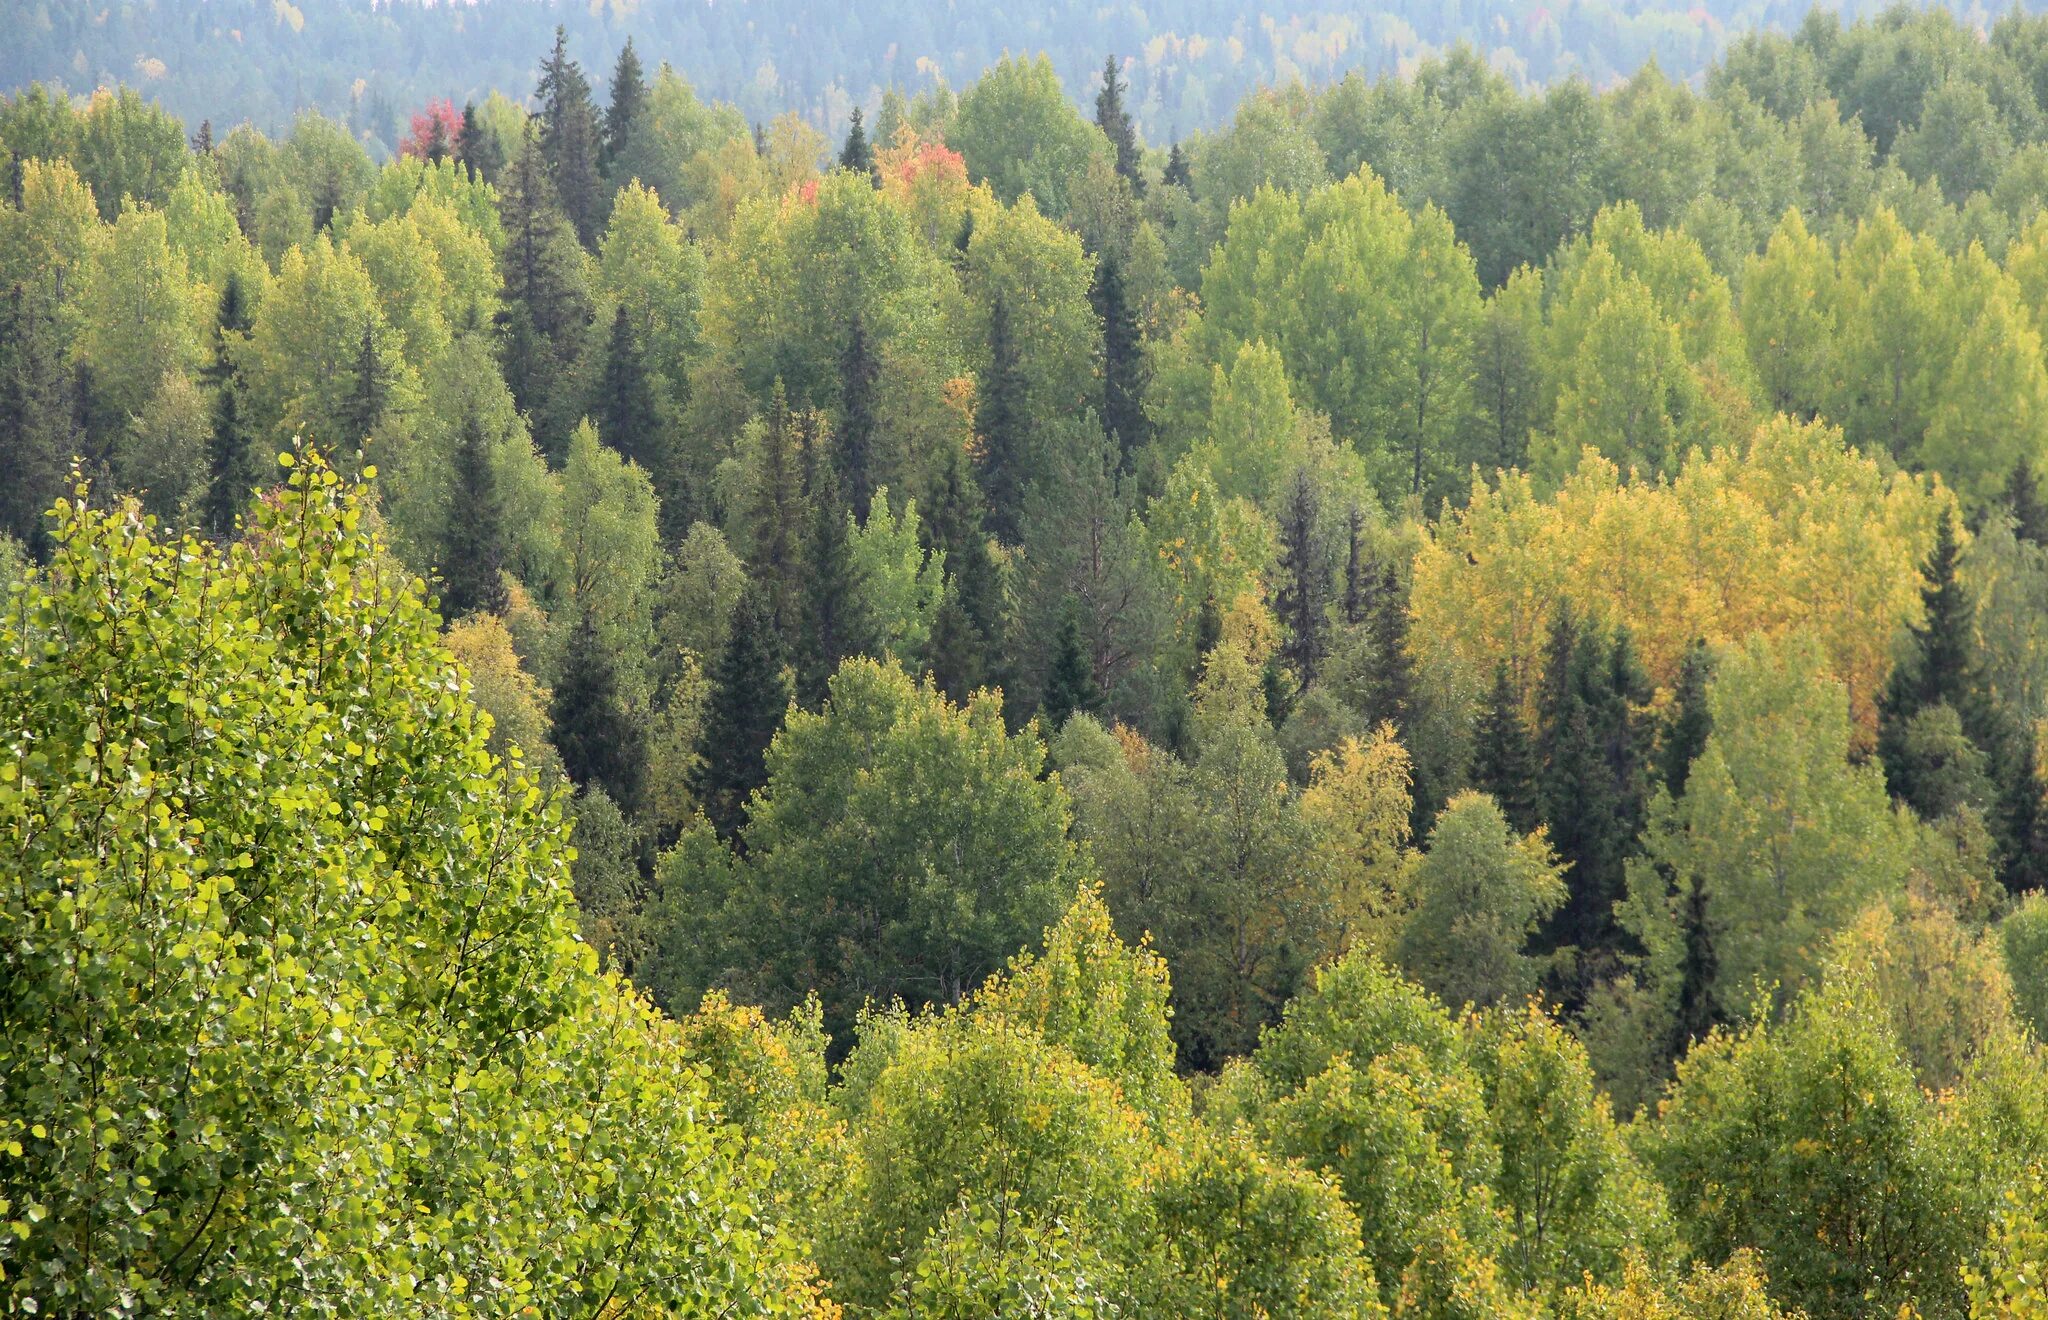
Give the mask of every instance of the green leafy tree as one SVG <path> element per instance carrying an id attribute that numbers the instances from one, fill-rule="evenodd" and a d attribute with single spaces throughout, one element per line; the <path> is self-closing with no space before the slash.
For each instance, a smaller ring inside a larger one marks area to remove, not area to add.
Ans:
<path id="1" fill-rule="evenodd" d="M 1438 817 L 1425 852 L 1414 866 L 1408 881 L 1417 902 L 1392 953 L 1402 968 L 1446 1002 L 1485 1006 L 1522 999 L 1535 991 L 1543 965 L 1525 951 L 1539 924 L 1565 900 L 1565 883 L 1542 835 L 1517 837 L 1496 804 L 1482 794 L 1467 793 L 1454 797 Z"/>

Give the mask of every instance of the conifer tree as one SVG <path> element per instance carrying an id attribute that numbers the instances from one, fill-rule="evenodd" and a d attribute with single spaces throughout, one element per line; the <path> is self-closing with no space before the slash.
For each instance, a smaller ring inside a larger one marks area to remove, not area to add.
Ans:
<path id="1" fill-rule="evenodd" d="M 1373 597 L 1367 621 L 1371 658 L 1366 678 L 1365 714 L 1368 724 L 1393 723 L 1407 746 L 1411 728 L 1415 696 L 1413 666 L 1407 647 L 1408 610 L 1406 596 L 1394 564 L 1384 564 Z"/>
<path id="2" fill-rule="evenodd" d="M 506 164 L 499 141 L 483 124 L 474 101 L 465 103 L 455 145 L 455 158 L 483 180 L 496 183 Z"/>
<path id="3" fill-rule="evenodd" d="M 1711 714 L 1707 699 L 1707 689 L 1713 673 L 1713 654 L 1702 640 L 1696 640 L 1685 655 L 1674 692 L 1671 708 L 1661 732 L 1658 754 L 1658 775 L 1673 798 L 1683 795 L 1692 762 L 1703 749 L 1712 729 Z"/>
<path id="4" fill-rule="evenodd" d="M 1149 433 L 1143 406 L 1146 368 L 1139 329 L 1127 296 L 1120 262 L 1113 252 L 1105 250 L 1099 258 L 1092 290 L 1095 311 L 1102 324 L 1104 366 L 1102 424 L 1120 456 L 1120 471 L 1130 471 L 1135 453 L 1147 444 Z"/>
<path id="5" fill-rule="evenodd" d="M 788 696 L 784 685 L 782 650 L 766 604 L 758 590 L 749 589 L 735 607 L 723 647 L 715 663 L 698 749 L 700 762 L 693 782 L 699 804 L 722 838 L 733 840 L 744 822 L 747 797 L 766 781 L 765 754 L 787 710 Z"/>
<path id="6" fill-rule="evenodd" d="M 1162 173 L 1162 183 L 1169 185 L 1178 185 L 1192 195 L 1193 189 L 1190 164 L 1180 144 L 1176 142 L 1171 147 L 1168 161 Z"/>
<path id="7" fill-rule="evenodd" d="M 930 667 L 940 689 L 956 703 L 993 679 L 993 652 L 1001 621 L 1000 584 L 984 526 L 980 496 L 962 453 L 955 448 L 924 506 L 922 529 L 928 550 L 942 550 L 946 555 L 947 589 L 934 623 L 930 647 Z"/>
<path id="8" fill-rule="evenodd" d="M 195 154 L 201 156 L 212 156 L 215 146 L 214 133 L 210 118 L 203 118 L 198 132 L 191 139 L 191 147 Z"/>
<path id="9" fill-rule="evenodd" d="M 626 712 L 618 687 L 614 659 L 586 609 L 571 632 L 553 693 L 550 714 L 553 742 L 569 778 L 580 787 L 598 785 L 629 817 L 638 809 L 645 775 L 645 753 L 640 724 Z"/>
<path id="10" fill-rule="evenodd" d="M 592 247 L 602 229 L 608 199 L 600 175 L 601 130 L 588 79 L 577 62 L 567 54 L 565 29 L 558 25 L 553 50 L 543 62 L 535 96 L 539 103 L 539 140 L 551 182 L 580 243 Z"/>
<path id="11" fill-rule="evenodd" d="M 1299 688 L 1306 689 L 1313 681 L 1327 644 L 1324 632 L 1324 610 L 1329 591 L 1328 564 L 1319 538 L 1320 501 L 1308 469 L 1296 468 L 1279 528 L 1281 550 L 1280 587 L 1275 612 L 1286 631 L 1280 655 L 1294 673 Z"/>
<path id="12" fill-rule="evenodd" d="M 212 360 L 205 370 L 205 379 L 213 391 L 208 446 L 208 473 L 201 520 L 206 530 L 218 539 L 232 535 L 236 523 L 260 477 L 255 443 L 244 415 L 245 385 L 235 353 L 250 328 L 250 315 L 241 276 L 231 273 L 225 282 L 219 307 Z"/>
<path id="13" fill-rule="evenodd" d="M 342 401 L 337 423 L 345 444 L 364 446 L 371 439 L 389 404 L 391 392 L 391 370 L 378 351 L 373 324 L 365 322 L 359 334 L 357 348 L 351 368 L 350 388 Z"/>
<path id="14" fill-rule="evenodd" d="M 1954 511 L 1941 521 L 1933 550 L 1923 570 L 1924 622 L 1910 627 L 1879 708 L 1878 752 L 1893 796 L 1925 812 L 1928 808 L 1928 770 L 1915 750 L 1911 730 L 1917 716 L 1935 706 L 1946 704 L 1957 714 L 1964 736 L 1980 750 L 1998 746 L 1995 719 L 1978 683 L 1974 655 L 1974 603 L 1958 574 L 1960 555 Z"/>
<path id="15" fill-rule="evenodd" d="M 536 140 L 531 134 L 506 173 L 499 193 L 505 241 L 500 260 L 504 285 L 503 360 L 506 381 L 518 406 L 535 420 L 536 438 L 544 452 L 559 462 L 575 423 L 574 404 L 582 392 L 570 388 L 591 308 L 575 236 L 559 207 Z"/>
<path id="16" fill-rule="evenodd" d="M 801 618 L 802 599 L 800 537 L 804 525 L 800 465 L 806 457 L 796 451 L 796 423 L 788 407 L 785 389 L 778 378 L 761 432 L 757 480 L 751 512 L 754 538 L 751 573 L 763 592 L 769 621 L 786 647 L 794 641 Z"/>
<path id="17" fill-rule="evenodd" d="M 67 375 L 56 349 L 54 320 L 27 290 L 17 285 L 0 308 L 0 531 L 15 536 L 40 558 L 48 546 L 44 515 L 62 492 L 67 466 L 81 444 Z"/>
<path id="18" fill-rule="evenodd" d="M 611 177 L 644 110 L 648 91 L 641 63 L 630 35 L 619 53 L 610 84 L 610 100 L 604 116 L 601 164 L 607 177 Z M 623 183 L 621 179 L 611 178 L 614 184 Z"/>
<path id="19" fill-rule="evenodd" d="M 860 107 L 856 106 L 851 110 L 849 130 L 838 158 L 838 164 L 841 169 L 875 178 L 875 165 L 873 151 L 865 132 L 863 114 Z"/>
<path id="20" fill-rule="evenodd" d="M 806 548 L 804 581 L 805 604 L 801 659 L 798 669 L 800 699 L 807 708 L 815 708 L 824 698 L 829 681 L 845 658 L 865 652 L 868 640 L 861 635 L 860 578 L 851 556 L 848 537 L 848 512 L 841 501 L 836 477 L 830 463 L 818 463 L 809 499 L 811 516 Z"/>
<path id="21" fill-rule="evenodd" d="M 2017 537 L 2037 546 L 2048 548 L 2048 505 L 2041 497 L 2036 476 L 2029 461 L 2022 457 L 2017 463 L 2009 479 L 2005 498 L 2008 510 L 2014 521 L 2014 532 Z"/>
<path id="22" fill-rule="evenodd" d="M 1052 662 L 1045 681 L 1039 712 L 1043 726 L 1048 735 L 1062 728 L 1070 717 L 1077 713 L 1097 713 L 1101 707 L 1101 694 L 1096 681 L 1093 664 L 1081 631 L 1079 602 L 1069 598 L 1055 641 Z"/>
<path id="23" fill-rule="evenodd" d="M 1475 787 L 1493 798 L 1516 833 L 1526 835 L 1541 824 L 1537 757 L 1521 711 L 1521 700 L 1512 683 L 1506 662 L 1497 663 L 1493 684 L 1476 728 L 1472 779 Z"/>
<path id="24" fill-rule="evenodd" d="M 1028 434 L 1029 414 L 1020 351 L 1014 340 L 1010 313 L 1005 299 L 998 293 L 990 312 L 990 366 L 977 402 L 975 424 L 981 443 L 980 484 L 987 501 L 988 529 L 1006 544 L 1017 542 L 1029 470 Z"/>
<path id="25" fill-rule="evenodd" d="M 875 455 L 880 367 L 867 334 L 863 316 L 856 310 L 839 361 L 841 414 L 834 454 L 840 487 L 853 508 L 865 510 L 873 499 L 876 484 Z"/>
<path id="26" fill-rule="evenodd" d="M 1140 167 L 1142 159 L 1133 122 L 1123 106 L 1123 94 L 1128 86 L 1121 79 L 1118 61 L 1114 55 L 1106 57 L 1102 73 L 1102 86 L 1096 98 L 1096 122 L 1114 149 L 1116 170 L 1129 184 L 1134 195 L 1143 196 L 1144 182 Z"/>
<path id="27" fill-rule="evenodd" d="M 453 473 L 454 485 L 444 533 L 441 567 L 444 584 L 441 596 L 443 618 L 453 620 L 478 612 L 502 615 L 509 604 L 502 574 L 505 552 L 505 513 L 483 426 L 471 415 L 461 422 Z"/>
<path id="28" fill-rule="evenodd" d="M 649 474 L 658 492 L 663 492 L 667 463 L 653 386 L 627 309 L 622 303 L 615 311 L 607 343 L 605 363 L 592 410 L 601 440 Z"/>
<path id="29" fill-rule="evenodd" d="M 1371 591 L 1368 575 L 1369 567 L 1363 557 L 1363 535 L 1365 518 L 1362 510 L 1354 505 L 1347 514 L 1347 547 L 1343 610 L 1345 626 L 1354 626 L 1363 620 Z"/>
<path id="30" fill-rule="evenodd" d="M 2010 893 L 2019 894 L 2048 888 L 2048 803 L 2045 803 L 2036 738 L 2031 730 L 2025 730 L 2017 737 L 2017 752 L 2006 760 L 2004 785 L 1996 817 L 2001 880 Z"/>
<path id="31" fill-rule="evenodd" d="M 1686 887 L 1680 917 L 1682 938 L 1677 1009 L 1668 1051 L 1671 1058 L 1683 1057 L 1691 1046 L 1727 1020 L 1716 991 L 1719 969 L 1705 879 L 1695 875 Z"/>

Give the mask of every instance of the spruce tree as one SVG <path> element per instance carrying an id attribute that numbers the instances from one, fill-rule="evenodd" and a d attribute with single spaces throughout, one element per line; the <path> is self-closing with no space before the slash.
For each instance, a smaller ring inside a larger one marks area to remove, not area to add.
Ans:
<path id="1" fill-rule="evenodd" d="M 444 583 L 441 599 L 443 617 L 452 620 L 477 612 L 503 615 L 509 602 L 502 574 L 505 553 L 505 513 L 483 425 L 473 416 L 466 416 L 461 423 L 453 469 L 454 485 L 443 540 L 441 567 Z"/>
<path id="2" fill-rule="evenodd" d="M 668 466 L 654 390 L 629 313 L 622 303 L 615 311 L 607 343 L 604 368 L 591 409 L 601 440 L 649 474 L 658 491 L 662 489 Z"/>
<path id="3" fill-rule="evenodd" d="M 1092 292 L 1095 311 L 1102 324 L 1104 365 L 1102 419 L 1104 429 L 1120 455 L 1120 471 L 1129 471 L 1134 463 L 1134 454 L 1148 442 L 1149 432 L 1143 406 L 1146 368 L 1139 328 L 1126 294 L 1120 262 L 1113 252 L 1104 250 L 1098 262 Z"/>
<path id="4" fill-rule="evenodd" d="M 1347 547 L 1343 610 L 1345 626 L 1354 626 L 1363 620 L 1371 591 L 1368 575 L 1369 567 L 1363 557 L 1364 528 L 1365 520 L 1363 511 L 1355 505 L 1349 509 L 1347 516 Z"/>
<path id="5" fill-rule="evenodd" d="M 1507 664 L 1497 663 L 1492 687 L 1476 728 L 1472 777 L 1474 787 L 1492 797 L 1516 832 L 1527 835 L 1541 824 L 1537 759 L 1528 728 L 1522 717 L 1521 700 L 1511 681 Z"/>
<path id="6" fill-rule="evenodd" d="M 851 110 L 849 130 L 838 158 L 838 164 L 841 169 L 875 178 L 875 165 L 873 151 L 865 132 L 862 108 L 856 106 Z"/>
<path id="7" fill-rule="evenodd" d="M 231 272 L 224 284 L 215 332 L 213 358 L 203 374 L 213 393 L 208 441 L 208 471 L 202 511 L 202 524 L 213 537 L 224 539 L 232 535 L 252 491 L 260 482 L 259 457 L 244 412 L 245 383 L 235 354 L 250 327 L 250 312 L 240 276 Z"/>
<path id="8" fill-rule="evenodd" d="M 980 495 L 961 452 L 955 448 L 925 504 L 921 527 L 928 550 L 943 550 L 946 556 L 947 589 L 934 623 L 930 647 L 930 667 L 939 688 L 957 703 L 993 679 L 995 641 L 1001 633 L 1001 586 L 985 530 Z"/>
<path id="9" fill-rule="evenodd" d="M 605 173 L 616 184 L 624 181 L 614 177 L 615 169 L 644 110 L 648 91 L 641 63 L 630 35 L 619 53 L 610 84 L 610 101 L 604 115 L 601 164 Z"/>
<path id="10" fill-rule="evenodd" d="M 1879 706 L 1878 752 L 1892 796 L 1925 811 L 1928 767 L 1918 764 L 1910 733 L 1915 718 L 1933 706 L 1945 704 L 1955 711 L 1965 736 L 1981 750 L 2000 745 L 1996 719 L 1979 686 L 1973 651 L 1974 604 L 1958 573 L 1960 554 L 1953 511 L 1939 525 L 1935 546 L 1923 570 L 1923 623 L 1911 627 Z"/>
<path id="11" fill-rule="evenodd" d="M 210 118 L 204 118 L 197 133 L 192 137 L 190 145 L 196 156 L 212 156 L 215 146 L 214 133 Z"/>
<path id="12" fill-rule="evenodd" d="M 1279 528 L 1281 552 L 1279 593 L 1275 603 L 1279 622 L 1286 631 L 1280 656 L 1294 673 L 1298 687 L 1304 690 L 1312 683 L 1325 650 L 1324 611 L 1329 592 L 1328 567 L 1318 533 L 1320 502 L 1313 480 L 1305 467 L 1296 467 Z"/>
<path id="13" fill-rule="evenodd" d="M 1129 184 L 1134 195 L 1143 196 L 1145 186 L 1140 167 L 1142 158 L 1133 122 L 1123 106 L 1123 94 L 1127 86 L 1122 80 L 1117 58 L 1111 55 L 1106 57 L 1102 75 L 1102 86 L 1096 98 L 1096 122 L 1115 150 L 1115 169 Z"/>
<path id="14" fill-rule="evenodd" d="M 987 501 L 987 520 L 990 531 L 1007 545 L 1017 542 L 1029 471 L 1029 411 L 1020 351 L 1014 339 L 1007 301 L 998 293 L 990 312 L 990 366 L 977 402 L 975 424 L 981 443 L 980 484 Z"/>
<path id="15" fill-rule="evenodd" d="M 1661 731 L 1657 760 L 1658 776 L 1673 798 L 1683 796 L 1692 763 L 1704 748 L 1712 727 L 1707 691 L 1713 672 L 1713 654 L 1703 640 L 1696 640 L 1688 650 L 1682 663 L 1670 710 Z"/>
<path id="16" fill-rule="evenodd" d="M 1176 142 L 1171 147 L 1168 160 L 1162 175 L 1162 184 L 1180 186 L 1192 196 L 1193 190 L 1190 164 L 1181 146 Z"/>
<path id="17" fill-rule="evenodd" d="M 553 49 L 542 65 L 535 98 L 540 102 L 538 139 L 551 181 L 562 206 L 580 242 L 589 247 L 595 243 L 604 223 L 607 198 L 600 175 L 601 130 L 588 79 L 577 62 L 567 54 L 565 30 L 558 25 Z"/>
<path id="18" fill-rule="evenodd" d="M 2000 878 L 2010 893 L 2019 894 L 2048 888 L 2048 802 L 2045 802 L 2036 739 L 2031 729 L 2019 734 L 2017 751 L 2005 763 L 2005 779 L 1995 820 L 1999 848 Z"/>
<path id="19" fill-rule="evenodd" d="M 545 454 L 559 462 L 576 419 L 574 407 L 582 393 L 570 387 L 590 314 L 590 303 L 574 235 L 559 206 L 536 140 L 531 134 L 505 174 L 498 198 L 505 240 L 500 260 L 505 299 L 501 316 L 504 375 L 517 405 L 534 420 L 535 437 Z"/>
<path id="20" fill-rule="evenodd" d="M 715 663 L 698 748 L 700 762 L 693 782 L 699 804 L 722 838 L 733 840 L 744 822 L 747 797 L 766 781 L 765 754 L 789 704 L 782 672 L 782 650 L 762 594 L 751 589 L 741 596 L 729 624 L 725 643 Z"/>
<path id="21" fill-rule="evenodd" d="M 391 386 L 391 371 L 378 352 L 373 325 L 367 321 L 359 332 L 356 352 L 351 366 L 350 387 L 343 399 L 336 420 L 342 446 L 355 446 L 360 451 L 370 441 L 390 402 Z"/>
<path id="22" fill-rule="evenodd" d="M 1394 564 L 1383 565 L 1367 621 L 1370 659 L 1366 674 L 1364 710 L 1368 725 L 1392 723 L 1402 735 L 1403 744 L 1408 744 L 1414 712 L 1415 688 L 1412 661 L 1406 645 L 1408 616 L 1406 596 Z"/>
<path id="23" fill-rule="evenodd" d="M 1682 946 L 1677 1007 L 1673 1036 L 1667 1047 L 1671 1058 L 1682 1058 L 1689 1049 L 1727 1019 L 1716 992 L 1719 967 L 1704 878 L 1695 875 L 1685 891 L 1681 913 Z"/>
<path id="24" fill-rule="evenodd" d="M 837 481 L 830 463 L 818 463 L 814 486 L 808 495 L 811 515 L 805 555 L 805 613 L 800 664 L 798 670 L 800 701 L 814 709 L 824 700 L 830 679 L 844 659 L 865 652 L 869 640 L 861 635 L 860 578 L 853 563 L 848 538 L 848 513 L 840 499 Z"/>
<path id="25" fill-rule="evenodd" d="M 841 414 L 834 456 L 840 487 L 854 509 L 867 510 L 875 493 L 876 440 L 880 365 L 867 335 L 863 316 L 856 310 L 839 361 Z"/>
<path id="26" fill-rule="evenodd" d="M 496 138 L 483 124 L 474 102 L 465 103 L 455 145 L 455 158 L 481 179 L 495 184 L 506 166 L 501 145 Z"/>
<path id="27" fill-rule="evenodd" d="M 45 514 L 63 492 L 68 464 L 82 443 L 69 387 L 71 383 L 57 350 L 54 319 L 27 290 L 17 285 L 0 308 L 0 529 L 22 541 L 39 560 L 49 551 Z"/>
<path id="28" fill-rule="evenodd" d="M 619 692 L 614 658 L 585 610 L 571 633 L 550 704 L 552 739 L 569 778 L 580 787 L 599 785 L 629 817 L 639 808 L 645 772 L 645 754 L 640 725 L 628 715 Z"/>
<path id="29" fill-rule="evenodd" d="M 2043 502 L 2035 474 L 2029 461 L 2022 457 L 2016 465 L 2009 479 L 2005 497 L 2008 510 L 2014 521 L 2014 533 L 2018 538 L 2040 547 L 2048 548 L 2048 503 Z"/>
<path id="30" fill-rule="evenodd" d="M 760 434 L 759 464 L 751 511 L 754 540 L 750 571 L 763 593 L 769 621 L 786 648 L 794 641 L 801 618 L 802 599 L 800 537 L 804 524 L 799 466 L 805 457 L 797 452 L 796 423 L 789 409 L 785 390 L 779 378 L 775 384 L 768 413 Z"/>
<path id="31" fill-rule="evenodd" d="M 1045 681 L 1039 711 L 1042 723 L 1048 734 L 1057 731 L 1076 713 L 1097 713 L 1101 708 L 1101 694 L 1096 681 L 1093 664 L 1081 628 L 1079 603 L 1069 597 L 1055 641 L 1052 662 Z"/>

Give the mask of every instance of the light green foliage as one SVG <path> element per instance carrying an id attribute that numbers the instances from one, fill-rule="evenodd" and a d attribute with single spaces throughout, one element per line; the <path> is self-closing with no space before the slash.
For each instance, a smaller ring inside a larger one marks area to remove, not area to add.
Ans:
<path id="1" fill-rule="evenodd" d="M 1710 1037 L 1686 1058 L 1654 1124 L 1638 1128 L 1636 1144 L 1669 1193 L 1679 1227 L 1696 1254 L 1714 1260 L 1741 1246 L 1757 1249 L 1780 1301 L 1822 1320 L 1892 1312 L 1911 1300 L 1928 1316 L 1958 1313 L 1958 1268 L 1975 1242 L 1961 1209 L 1961 1170 L 1945 1148 L 1933 1106 L 1914 1084 L 1912 1073 L 1869 986 L 1847 980 L 1800 997 L 1787 1023 Z"/>
<path id="2" fill-rule="evenodd" d="M 2027 897 L 2000 925 L 2006 969 L 2011 982 L 2015 1008 L 2021 1021 L 2038 1035 L 2048 1037 L 2048 896 L 2036 894 Z"/>
<path id="3" fill-rule="evenodd" d="M 98 200 L 101 217 L 111 222 L 130 204 L 160 208 L 189 165 L 184 133 L 179 121 L 154 102 L 146 102 L 133 88 L 100 88 L 77 117 L 77 137 L 69 145 L 80 172 Z"/>
<path id="4" fill-rule="evenodd" d="M 1058 217 L 1067 213 L 1069 188 L 1086 174 L 1090 158 L 1110 156 L 1111 148 L 1099 129 L 1079 115 L 1063 89 L 1050 61 L 1042 54 L 1034 58 L 1004 56 L 960 97 L 958 110 L 946 132 L 945 139 L 963 155 L 971 178 L 986 182 L 1006 205 L 1029 193 L 1043 212 Z"/>
<path id="5" fill-rule="evenodd" d="M 644 656 L 651 617 L 652 593 L 661 565 L 655 497 L 646 474 L 600 442 L 587 420 L 574 432 L 561 476 L 563 580 L 564 596 L 578 610 L 588 613 L 613 653 L 621 657 Z"/>
<path id="6" fill-rule="evenodd" d="M 679 405 L 687 394 L 686 366 L 695 353 L 705 277 L 703 254 L 670 219 L 657 196 L 646 188 L 627 186 L 617 194 L 605 234 L 600 239 L 595 288 L 603 305 L 592 323 L 601 328 L 611 325 L 610 308 L 624 305 L 650 371 L 662 386 L 662 400 L 672 407 Z"/>
<path id="7" fill-rule="evenodd" d="M 1984 1257 L 1966 1269 L 1970 1320 L 2037 1320 L 2048 1315 L 2048 1222 L 2044 1222 L 2042 1206 L 2048 1206 L 2048 1178 L 2037 1172 L 2010 1193 L 1993 1228 Z"/>
<path id="8" fill-rule="evenodd" d="M 353 455 L 372 435 L 346 433 L 350 399 L 359 382 L 364 338 L 370 338 L 372 374 L 384 383 L 388 398 L 386 417 L 401 415 L 418 388 L 414 374 L 401 355 L 401 338 L 379 304 L 376 285 L 354 251 L 323 236 L 306 248 L 295 248 L 284 255 L 275 284 L 264 299 L 251 335 L 247 365 L 251 404 L 257 425 L 279 445 L 299 436 L 331 446 L 339 453 Z"/>
<path id="9" fill-rule="evenodd" d="M 113 455 L 114 472 L 123 487 L 137 492 L 145 509 L 168 524 L 182 518 L 196 489 L 195 480 L 204 470 L 204 453 L 212 429 L 208 400 L 188 376 L 173 369 L 161 378 L 154 393 L 118 436 Z"/>
<path id="10" fill-rule="evenodd" d="M 164 212 L 129 208 L 91 242 L 78 294 L 80 329 L 76 353 L 93 368 L 96 389 L 104 406 L 121 422 L 143 410 L 167 373 L 193 374 L 200 364 L 214 295 L 193 278 L 184 256 L 171 245 Z"/>
<path id="11" fill-rule="evenodd" d="M 52 298 L 75 283 L 80 269 L 91 254 L 100 229 L 92 193 L 68 162 L 30 160 L 22 164 L 20 204 L 10 199 L 0 205 L 0 283 L 32 289 Z"/>
<path id="12" fill-rule="evenodd" d="M 368 220 L 378 222 L 408 214 L 423 204 L 439 203 L 452 211 L 462 227 L 481 237 L 495 254 L 505 241 L 498 212 L 496 189 L 463 165 L 452 160 L 434 163 L 418 157 L 402 157 L 386 164 L 377 174 L 362 205 Z"/>
<path id="13" fill-rule="evenodd" d="M 925 550 L 920 543 L 920 526 L 915 499 L 906 501 L 900 519 L 891 512 L 887 486 L 878 487 L 864 523 L 856 523 L 850 510 L 848 516 L 848 555 L 867 625 L 860 635 L 872 638 L 876 654 L 913 666 L 923 655 L 946 590 L 944 549 Z"/>
<path id="14" fill-rule="evenodd" d="M 500 770 L 421 599 L 361 530 L 358 498 L 315 460 L 300 460 L 285 495 L 256 509 L 250 536 L 226 550 L 151 542 L 124 510 L 68 512 L 51 568 L 11 601 L 0 635 L 0 823 L 20 882 L 7 889 L 6 1011 L 0 1015 L 0 1140 L 11 1219 L 4 1288 L 11 1308 L 245 1315 L 279 1298 L 354 1313 L 456 1314 L 513 1310 L 541 1299 L 632 1297 L 682 1311 L 809 1312 L 809 1290 L 792 1249 L 757 1217 L 762 1177 L 706 1111 L 702 1084 L 682 1066 L 673 1030 L 595 971 L 575 935 L 558 807 L 528 781 Z"/>
<path id="15" fill-rule="evenodd" d="M 1541 833 L 1519 839 L 1490 797 L 1468 791 L 1453 798 L 1437 818 L 1425 852 L 1415 862 L 1406 881 L 1415 905 L 1391 951 L 1402 968 L 1447 1003 L 1485 1006 L 1519 1000 L 1535 991 L 1542 963 L 1524 950 L 1537 925 L 1565 900 L 1562 870 Z"/>

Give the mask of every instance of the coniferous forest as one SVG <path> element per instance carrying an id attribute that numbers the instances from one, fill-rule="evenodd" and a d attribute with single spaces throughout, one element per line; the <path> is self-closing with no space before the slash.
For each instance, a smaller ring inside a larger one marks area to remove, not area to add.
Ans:
<path id="1" fill-rule="evenodd" d="M 265 130 L 224 91 L 218 113 L 174 115 L 149 86 L 12 86 L 0 115 L 0 1313 L 49 1317 L 426 1316 L 1688 1320 L 2048 1318 L 2048 19 L 1898 9 L 1851 20 L 1821 11 L 1727 41 L 1693 79 L 1644 63 L 1597 83 L 1460 44 L 1381 76 L 1270 68 L 1228 108 L 1132 92 L 1141 54 L 1003 55 L 972 78 L 775 112 L 700 96 L 672 63 L 660 19 L 593 57 L 578 23 L 541 35 L 527 81 L 420 94 L 393 135 L 310 111 Z M 109 41 L 163 8 L 119 4 Z"/>

